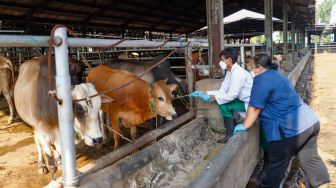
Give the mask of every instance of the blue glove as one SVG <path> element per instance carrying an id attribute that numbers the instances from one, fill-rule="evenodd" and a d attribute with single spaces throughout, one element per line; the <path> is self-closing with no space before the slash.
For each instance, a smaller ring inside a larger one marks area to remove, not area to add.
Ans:
<path id="1" fill-rule="evenodd" d="M 247 129 L 243 127 L 243 124 L 241 123 L 239 124 L 237 124 L 234 129 L 234 135 L 241 131 L 246 131 Z"/>
<path id="2" fill-rule="evenodd" d="M 202 98 L 203 93 L 200 91 L 195 91 L 191 93 L 190 96 L 196 98 Z"/>
<path id="3" fill-rule="evenodd" d="M 211 100 L 211 96 L 207 94 L 202 94 L 202 96 L 201 96 L 203 101 L 206 102 L 210 102 Z"/>

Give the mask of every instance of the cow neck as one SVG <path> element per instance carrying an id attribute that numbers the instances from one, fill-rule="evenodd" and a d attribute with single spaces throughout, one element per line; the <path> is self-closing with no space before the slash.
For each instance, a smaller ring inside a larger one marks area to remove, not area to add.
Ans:
<path id="1" fill-rule="evenodd" d="M 148 92 L 149 96 L 149 107 L 151 112 L 154 113 L 156 108 L 154 101 L 154 91 L 153 87 L 154 89 L 154 84 L 150 83 L 152 84 L 149 84 L 149 94 Z"/>

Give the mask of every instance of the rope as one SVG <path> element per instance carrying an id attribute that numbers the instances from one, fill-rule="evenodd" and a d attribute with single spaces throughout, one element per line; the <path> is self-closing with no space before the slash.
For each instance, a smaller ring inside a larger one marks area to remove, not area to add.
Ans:
<path id="1" fill-rule="evenodd" d="M 104 123 L 102 123 L 103 125 L 111 131 L 114 132 L 120 136 L 121 138 L 126 140 L 131 143 L 132 141 L 117 131 L 116 131 L 112 128 Z"/>
<path id="2" fill-rule="evenodd" d="M 92 95 L 86 98 L 79 99 L 74 102 L 77 102 L 87 100 L 87 98 L 93 98 L 107 93 L 121 89 L 131 84 L 140 79 L 146 74 L 154 68 L 163 62 L 167 59 L 173 54 L 178 51 L 179 47 L 171 52 L 165 57 L 158 62 L 153 65 L 150 67 L 144 72 L 140 75 L 134 79 L 118 87 L 106 90 L 102 92 L 98 93 L 94 95 Z M 189 46 L 190 42 L 189 42 L 183 47 Z"/>

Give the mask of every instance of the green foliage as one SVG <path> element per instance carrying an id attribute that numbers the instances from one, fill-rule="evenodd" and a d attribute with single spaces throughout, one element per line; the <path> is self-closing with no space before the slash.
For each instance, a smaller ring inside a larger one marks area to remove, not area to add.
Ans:
<path id="1" fill-rule="evenodd" d="M 316 22 L 317 24 L 320 18 L 321 22 L 322 23 L 329 24 L 330 20 L 330 15 L 332 7 L 332 6 L 336 4 L 336 0 L 326 0 L 318 6 L 316 10 Z"/>
<path id="2" fill-rule="evenodd" d="M 321 38 L 321 42 L 324 43 L 328 43 L 332 42 L 331 39 L 331 35 L 322 35 Z M 312 40 L 311 38 L 312 42 L 312 43 L 319 42 L 320 42 L 319 36 L 317 35 L 312 35 Z"/>
<path id="3" fill-rule="evenodd" d="M 266 41 L 266 39 L 264 35 L 260 35 L 258 36 L 252 37 L 250 41 L 251 41 L 251 44 L 265 43 Z"/>

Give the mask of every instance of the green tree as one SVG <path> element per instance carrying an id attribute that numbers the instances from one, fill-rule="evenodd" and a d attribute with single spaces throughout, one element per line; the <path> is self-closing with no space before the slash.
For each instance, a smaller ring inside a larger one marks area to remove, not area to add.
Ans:
<path id="1" fill-rule="evenodd" d="M 330 20 L 330 15 L 332 7 L 336 2 L 336 0 L 326 0 L 318 6 L 316 12 L 316 24 L 320 20 L 322 24 L 323 23 L 329 24 Z"/>

